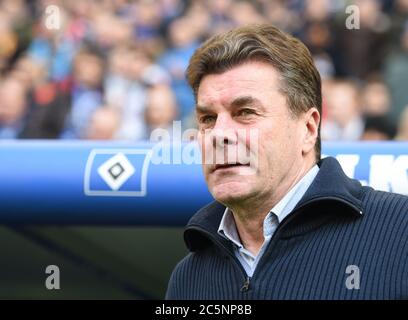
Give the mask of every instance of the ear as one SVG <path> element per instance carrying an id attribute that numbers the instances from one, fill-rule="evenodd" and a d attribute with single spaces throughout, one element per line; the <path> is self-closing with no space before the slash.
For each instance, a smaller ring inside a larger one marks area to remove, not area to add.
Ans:
<path id="1" fill-rule="evenodd" d="M 302 153 L 305 155 L 313 151 L 315 146 L 318 134 L 318 130 L 320 122 L 320 114 L 317 109 L 313 107 L 306 112 L 303 117 L 304 121 L 304 129 L 305 134 L 304 135 Z"/>

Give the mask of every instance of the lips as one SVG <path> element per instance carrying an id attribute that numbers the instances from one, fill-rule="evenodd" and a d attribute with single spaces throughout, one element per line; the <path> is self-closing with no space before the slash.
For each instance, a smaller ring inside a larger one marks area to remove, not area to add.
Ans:
<path id="1" fill-rule="evenodd" d="M 213 172 L 219 170 L 229 169 L 231 168 L 240 167 L 249 166 L 249 164 L 245 164 L 238 163 L 234 164 L 217 164 L 213 167 L 211 171 Z"/>

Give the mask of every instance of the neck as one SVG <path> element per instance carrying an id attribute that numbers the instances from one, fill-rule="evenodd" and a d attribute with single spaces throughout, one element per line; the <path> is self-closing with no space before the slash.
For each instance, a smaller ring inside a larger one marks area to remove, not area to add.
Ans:
<path id="1" fill-rule="evenodd" d="M 314 162 L 307 163 L 305 162 L 303 166 L 301 166 L 291 175 L 286 177 L 279 183 L 277 188 L 270 193 L 265 195 L 258 194 L 253 197 L 237 203 L 229 204 L 228 207 L 232 210 L 238 232 L 243 246 L 253 254 L 257 255 L 264 241 L 263 225 L 265 218 L 271 209 L 299 182 L 314 165 Z"/>

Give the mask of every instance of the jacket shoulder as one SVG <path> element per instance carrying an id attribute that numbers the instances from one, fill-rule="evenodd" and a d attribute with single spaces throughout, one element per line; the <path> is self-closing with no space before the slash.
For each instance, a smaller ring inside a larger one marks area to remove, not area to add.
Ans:
<path id="1" fill-rule="evenodd" d="M 408 246 L 404 245 L 408 243 L 408 197 L 404 195 L 393 193 L 375 190 L 371 188 L 365 187 L 366 191 L 363 198 L 363 219 L 366 228 L 364 232 L 369 232 L 376 236 L 387 235 L 387 241 L 391 241 L 402 250 L 408 253 Z"/>
<path id="2" fill-rule="evenodd" d="M 204 274 L 208 274 L 209 270 L 208 267 L 215 264 L 221 257 L 218 250 L 212 247 L 208 247 L 198 252 L 190 252 L 181 260 L 177 264 L 171 274 L 166 292 L 165 299 L 170 300 L 178 300 L 191 299 L 197 296 L 198 291 L 196 285 L 198 280 L 205 278 Z"/>
<path id="3" fill-rule="evenodd" d="M 363 202 L 365 212 L 371 214 L 376 213 L 380 214 L 384 217 L 392 217 L 390 216 L 398 217 L 404 221 L 408 223 L 408 196 L 403 195 L 394 193 L 376 190 L 369 187 L 363 187 L 364 191 Z"/>
<path id="4" fill-rule="evenodd" d="M 177 264 L 173 270 L 170 277 L 165 297 L 166 300 L 174 300 L 183 299 L 185 292 L 185 287 L 186 275 L 191 269 L 191 263 L 193 259 L 192 255 L 195 253 L 189 253 L 181 260 Z"/>

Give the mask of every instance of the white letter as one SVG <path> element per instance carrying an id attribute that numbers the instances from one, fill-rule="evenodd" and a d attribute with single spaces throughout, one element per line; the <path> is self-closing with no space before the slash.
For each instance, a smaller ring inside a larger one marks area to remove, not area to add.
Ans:
<path id="1" fill-rule="evenodd" d="M 392 181 L 391 179 L 392 192 L 394 192 L 407 195 L 408 193 L 408 172 L 407 174 L 408 166 L 408 155 L 402 155 L 397 157 L 397 158 L 394 162 L 393 172 Z"/>
<path id="2" fill-rule="evenodd" d="M 61 22 L 60 15 L 59 7 L 55 5 L 48 5 L 45 10 L 45 14 L 47 15 L 45 19 L 45 25 L 47 29 L 52 30 L 56 30 L 60 29 Z"/>
<path id="3" fill-rule="evenodd" d="M 153 153 L 152 154 L 151 163 L 156 164 L 171 164 L 170 146 L 171 147 L 170 141 L 171 141 L 170 135 L 168 131 L 162 128 L 157 128 L 152 131 L 150 137 L 150 142 L 156 142 L 152 149 Z"/>
<path id="4" fill-rule="evenodd" d="M 60 271 L 57 265 L 50 265 L 46 267 L 45 273 L 48 274 L 52 274 L 46 278 L 45 284 L 46 288 L 50 290 L 55 289 L 60 289 Z"/>
<path id="5" fill-rule="evenodd" d="M 394 160 L 394 155 L 372 155 L 370 162 L 370 171 L 369 178 L 370 186 L 376 189 L 386 191 L 390 191 L 403 194 L 408 194 L 408 178 L 407 174 L 408 166 L 408 155 L 403 155 L 399 156 Z"/>
<path id="6" fill-rule="evenodd" d="M 346 278 L 346 282 L 345 284 L 348 290 L 356 289 L 360 289 L 360 271 L 358 266 L 354 265 L 348 265 L 346 269 L 346 274 L 351 274 Z"/>
<path id="7" fill-rule="evenodd" d="M 359 7 L 356 5 L 348 5 L 346 8 L 345 13 L 349 15 L 346 20 L 345 24 L 347 29 L 351 30 L 354 29 L 360 29 L 360 14 Z"/>
<path id="8" fill-rule="evenodd" d="M 197 141 L 193 141 L 184 146 L 182 152 L 182 156 L 183 164 L 188 164 L 186 165 L 195 164 L 201 164 L 201 155 L 199 147 Z"/>
<path id="9" fill-rule="evenodd" d="M 172 143 L 172 149 L 173 153 L 172 154 L 172 158 L 173 164 L 181 164 L 182 162 L 182 151 L 181 146 L 182 142 L 181 121 L 173 121 L 173 125 L 172 136 L 173 136 Z"/>

